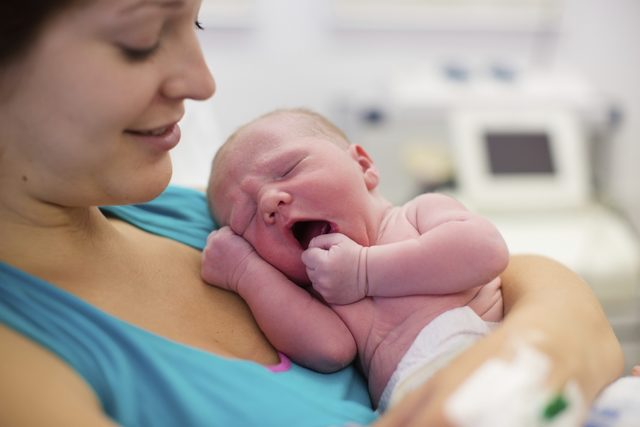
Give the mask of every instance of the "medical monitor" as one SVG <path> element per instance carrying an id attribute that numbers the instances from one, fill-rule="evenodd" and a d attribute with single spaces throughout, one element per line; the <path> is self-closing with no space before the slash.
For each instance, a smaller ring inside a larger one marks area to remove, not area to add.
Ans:
<path id="1" fill-rule="evenodd" d="M 454 113 L 451 124 L 456 174 L 460 196 L 479 209 L 488 210 L 551 209 L 581 206 L 587 202 L 590 196 L 590 184 L 587 143 L 582 134 L 578 118 L 568 111 L 553 109 L 485 109 L 481 110 L 462 110 Z"/>

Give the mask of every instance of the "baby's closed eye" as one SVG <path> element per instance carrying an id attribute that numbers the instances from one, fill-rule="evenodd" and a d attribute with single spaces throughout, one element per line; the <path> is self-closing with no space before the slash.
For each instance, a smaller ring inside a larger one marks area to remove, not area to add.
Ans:
<path id="1" fill-rule="evenodd" d="M 285 178 L 291 175 L 297 168 L 304 159 L 300 157 L 300 159 L 288 163 L 282 168 L 282 172 L 279 175 L 280 178 Z"/>

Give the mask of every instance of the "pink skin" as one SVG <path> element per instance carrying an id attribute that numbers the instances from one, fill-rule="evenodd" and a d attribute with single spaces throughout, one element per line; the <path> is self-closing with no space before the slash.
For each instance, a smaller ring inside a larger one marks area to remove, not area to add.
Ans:
<path id="1" fill-rule="evenodd" d="M 318 235 L 310 242 L 309 249 L 302 253 L 302 260 L 306 267 L 308 275 L 314 288 L 328 303 L 337 304 L 350 304 L 366 297 L 368 293 L 367 268 L 367 250 L 344 235 L 339 233 Z"/>
<path id="2" fill-rule="evenodd" d="M 299 136 L 284 116 L 258 122 L 243 131 L 225 163 L 234 167 L 219 173 L 221 177 L 213 204 L 219 208 L 217 212 L 222 224 L 228 224 L 233 231 L 251 244 L 262 258 L 283 272 L 296 283 L 305 285 L 310 283 L 302 255 L 309 238 L 302 238 L 302 244 L 296 237 L 298 227 L 303 228 L 306 221 L 323 221 L 306 229 L 305 234 L 342 233 L 365 247 L 376 239 L 378 221 L 389 204 L 371 197 L 370 191 L 377 185 L 377 174 L 366 152 L 357 146 L 351 146 L 347 151 L 319 136 Z M 242 160 L 247 158 L 256 159 L 250 164 Z"/>
<path id="3" fill-rule="evenodd" d="M 133 138 L 152 147 L 156 147 L 160 151 L 168 151 L 174 148 L 179 143 L 181 135 L 180 127 L 178 126 L 177 121 L 154 129 L 138 131 L 127 130 L 125 132 Z"/>
<path id="4" fill-rule="evenodd" d="M 327 142 L 325 138 L 297 132 L 285 116 L 256 123 L 243 131 L 215 174 L 221 178 L 214 183 L 213 202 L 220 224 L 228 224 L 210 235 L 203 254 L 202 275 L 206 281 L 239 293 L 249 305 L 261 328 L 276 348 L 282 349 L 297 362 L 324 372 L 333 372 L 351 362 L 356 354 L 356 344 L 344 321 L 330 308 L 293 283 L 306 286 L 310 280 L 301 257 L 312 234 L 330 232 L 334 235 L 339 231 L 366 245 L 371 244 L 377 236 L 377 227 L 385 210 L 390 206 L 385 200 L 372 196 L 377 183 L 377 174 L 366 152 L 355 145 L 347 149 Z M 279 311 L 300 333 L 283 333 L 279 316 L 273 313 L 274 306 L 288 309 Z M 318 226 L 309 227 L 308 232 L 298 232 L 299 223 L 321 220 Z M 316 344 L 321 342 L 326 343 L 320 351 Z M 348 198 L 352 201 L 347 205 L 342 201 Z"/>
<path id="5" fill-rule="evenodd" d="M 281 114 L 260 119 L 239 131 L 231 144 L 224 147 L 216 160 L 209 194 L 216 217 L 223 227 L 210 235 L 203 256 L 202 276 L 205 281 L 238 293 L 247 303 L 263 331 L 275 347 L 303 365 L 324 372 L 334 371 L 351 362 L 357 354 L 368 381 L 372 398 L 377 401 L 386 382 L 419 331 L 444 310 L 467 305 L 485 320 L 500 321 L 502 314 L 499 274 L 508 262 L 508 249 L 494 226 L 449 197 L 435 194 L 421 195 L 401 206 L 394 207 L 376 192 L 378 175 L 368 154 L 358 145 L 339 146 L 308 130 L 309 122 L 295 116 Z M 291 282 L 303 285 L 313 284 L 308 292 Z M 322 296 L 324 303 L 310 295 Z"/>

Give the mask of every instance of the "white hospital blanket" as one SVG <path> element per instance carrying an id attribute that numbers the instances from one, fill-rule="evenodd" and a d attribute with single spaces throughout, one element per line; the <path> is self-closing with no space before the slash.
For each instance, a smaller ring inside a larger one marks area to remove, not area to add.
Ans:
<path id="1" fill-rule="evenodd" d="M 613 383 L 603 391 L 594 404 L 592 408 L 588 419 L 583 427 L 640 427 L 640 377 L 634 377 L 628 376 L 620 379 Z"/>

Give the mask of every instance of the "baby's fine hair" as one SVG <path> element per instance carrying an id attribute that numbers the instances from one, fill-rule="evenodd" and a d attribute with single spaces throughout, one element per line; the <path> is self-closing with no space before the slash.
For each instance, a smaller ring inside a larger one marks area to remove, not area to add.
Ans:
<path id="1" fill-rule="evenodd" d="M 281 108 L 270 111 L 254 119 L 238 128 L 235 132 L 228 137 L 224 145 L 233 141 L 238 134 L 244 129 L 250 126 L 256 122 L 266 118 L 282 115 L 287 116 L 297 116 L 306 121 L 306 127 L 304 127 L 304 133 L 308 132 L 313 135 L 323 136 L 336 144 L 346 149 L 349 145 L 349 140 L 345 133 L 326 117 L 310 109 L 302 107 L 295 107 L 291 108 Z"/>
<path id="2" fill-rule="evenodd" d="M 218 150 L 212 162 L 212 176 L 216 165 L 224 156 L 226 151 L 228 151 L 240 133 L 246 128 L 263 119 L 282 115 L 286 116 L 295 117 L 305 120 L 305 127 L 300 127 L 302 135 L 322 136 L 329 142 L 333 143 L 346 150 L 350 144 L 349 140 L 345 133 L 332 122 L 324 116 L 312 110 L 302 107 L 295 107 L 293 108 L 283 108 L 270 111 L 256 118 L 241 126 L 237 129 L 229 136 Z"/>

